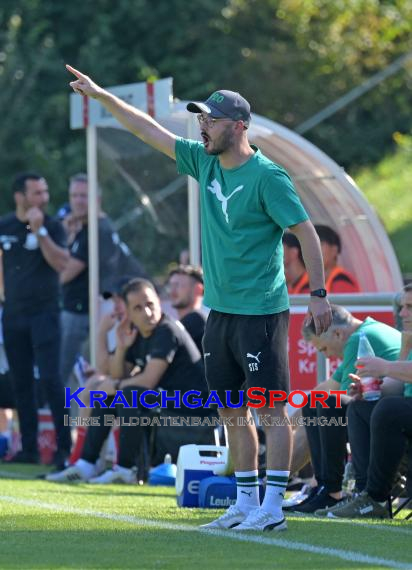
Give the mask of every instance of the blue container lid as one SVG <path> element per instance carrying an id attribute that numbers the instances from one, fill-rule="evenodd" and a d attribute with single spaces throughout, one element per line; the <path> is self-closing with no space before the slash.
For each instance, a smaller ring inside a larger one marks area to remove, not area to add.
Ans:
<path id="1" fill-rule="evenodd" d="M 175 464 L 167 463 L 163 463 L 151 469 L 149 473 L 149 484 L 154 485 L 174 486 L 176 481 L 176 475 L 177 469 Z"/>

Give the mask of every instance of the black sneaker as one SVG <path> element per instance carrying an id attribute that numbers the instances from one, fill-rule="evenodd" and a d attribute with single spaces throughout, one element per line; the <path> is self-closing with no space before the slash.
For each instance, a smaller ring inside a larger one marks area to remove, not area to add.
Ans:
<path id="1" fill-rule="evenodd" d="M 318 511 L 315 515 L 325 516 L 329 518 L 346 518 L 350 519 L 359 518 L 366 518 L 385 519 L 390 517 L 389 511 L 386 505 L 382 505 L 369 496 L 365 490 L 361 494 L 347 501 L 342 501 L 334 507 L 327 510 Z"/>
<path id="2" fill-rule="evenodd" d="M 319 509 L 325 509 L 328 507 L 333 507 L 339 503 L 343 499 L 336 499 L 330 496 L 328 492 L 325 488 L 322 488 L 315 497 L 304 505 L 298 505 L 294 510 L 294 512 L 307 513 L 313 513 Z"/>
<path id="3" fill-rule="evenodd" d="M 298 506 L 299 507 L 300 507 L 306 504 L 314 498 L 318 493 L 320 489 L 319 486 L 315 486 L 317 487 L 312 487 L 309 492 L 307 497 L 304 500 L 297 504 L 289 506 L 283 506 L 282 509 L 284 511 L 296 511 Z"/>
<path id="4" fill-rule="evenodd" d="M 4 460 L 5 463 L 32 464 L 39 464 L 39 454 L 36 452 L 28 452 L 23 450 L 18 452 L 14 455 Z"/>

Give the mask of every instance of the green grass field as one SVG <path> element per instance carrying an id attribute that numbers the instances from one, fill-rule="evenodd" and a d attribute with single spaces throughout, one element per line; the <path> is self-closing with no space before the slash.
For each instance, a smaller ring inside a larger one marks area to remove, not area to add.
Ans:
<path id="1" fill-rule="evenodd" d="M 35 478 L 44 468 L 1 464 L 0 469 L 0 502 L 1 524 L 0 569 L 7 569 L 161 569 L 181 570 L 226 569 L 297 569 L 301 570 L 330 569 L 389 568 L 412 569 L 412 523 L 400 520 L 384 522 L 363 521 L 359 522 L 334 521 L 288 515 L 289 531 L 280 533 L 236 533 L 232 531 L 199 531 L 199 525 L 210 520 L 223 511 L 177 508 L 173 487 L 123 486 L 59 485 Z"/>

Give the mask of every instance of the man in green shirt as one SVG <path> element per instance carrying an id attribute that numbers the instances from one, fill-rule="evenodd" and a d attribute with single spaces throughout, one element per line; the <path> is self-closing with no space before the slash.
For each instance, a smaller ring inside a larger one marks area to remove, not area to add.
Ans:
<path id="1" fill-rule="evenodd" d="M 342 420 L 341 425 L 318 425 L 317 419 L 321 417 L 345 419 L 351 400 L 349 396 L 342 396 L 342 407 L 337 407 L 336 396 L 330 395 L 325 402 L 329 408 L 323 408 L 319 402 L 315 410 L 306 405 L 302 410 L 302 414 L 306 419 L 305 427 L 310 449 L 312 465 L 317 483 L 306 500 L 292 509 L 296 512 L 313 513 L 317 510 L 334 507 L 342 499 L 342 483 L 345 463 L 347 435 L 346 422 Z M 343 360 L 330 379 L 315 387 L 330 393 L 334 390 L 348 390 L 352 381 L 350 375 L 355 373 L 360 333 L 365 333 L 376 355 L 387 360 L 394 360 L 398 358 L 401 346 L 401 333 L 394 328 L 368 317 L 363 321 L 355 317 L 343 307 L 332 305 L 332 325 L 326 333 L 317 337 L 311 324 L 305 324 L 302 331 L 304 338 L 312 343 L 318 351 L 323 352 L 328 357 L 338 357 Z"/>
<path id="2" fill-rule="evenodd" d="M 77 79 L 70 84 L 75 92 L 95 98 L 126 128 L 145 142 L 176 160 L 179 172 L 196 178 L 200 184 L 202 247 L 205 292 L 203 301 L 211 310 L 206 326 L 203 344 L 206 374 L 209 388 L 215 390 L 224 403 L 228 390 L 238 393 L 230 402 L 236 403 L 244 386 L 288 391 L 289 381 L 287 342 L 289 311 L 288 297 L 283 268 L 282 233 L 288 227 L 299 239 L 309 277 L 312 294 L 307 318 L 313 321 L 317 335 L 328 329 L 331 319 L 330 308 L 326 296 L 322 258 L 318 237 L 298 197 L 288 174 L 249 143 L 247 134 L 251 116 L 249 103 L 238 93 L 225 90 L 216 91 L 204 103 L 192 102 L 186 108 L 198 116 L 202 142 L 179 138 L 148 116 L 96 85 L 90 78 L 67 65 Z M 266 427 L 267 460 L 267 487 L 264 502 L 259 505 L 257 470 L 258 442 L 255 427 L 243 421 L 251 417 L 248 408 L 244 406 L 233 409 L 223 404 L 220 410 L 221 417 L 233 419 L 233 426 L 228 426 L 229 444 L 234 462 L 237 481 L 237 501 L 222 517 L 205 526 L 209 528 L 235 528 L 241 530 L 282 530 L 287 527 L 282 512 L 282 499 L 288 482 L 291 447 L 291 429 L 288 425 Z M 267 406 L 259 411 L 272 417 L 285 417 L 286 413 L 283 403 L 271 408 Z"/>
<path id="3" fill-rule="evenodd" d="M 403 326 L 401 349 L 399 360 L 395 361 L 377 356 L 359 359 L 357 374 L 361 377 L 384 377 L 384 386 L 387 378 L 398 379 L 403 386 L 403 396 L 386 396 L 377 402 L 369 403 L 357 398 L 349 407 L 351 413 L 349 417 L 350 437 L 353 461 L 355 451 L 357 456 L 365 456 L 368 463 L 365 479 L 359 482 L 357 476 L 357 491 L 362 491 L 350 501 L 341 503 L 330 509 L 316 512 L 317 515 L 326 516 L 330 518 L 389 518 L 389 511 L 386 503 L 395 480 L 395 476 L 405 452 L 408 440 L 412 441 L 412 285 L 406 285 L 401 298 L 399 315 Z M 371 407 L 368 424 L 368 441 L 363 435 L 362 416 L 365 416 L 364 407 Z M 409 471 L 408 478 L 412 476 Z M 412 481 L 408 481 L 410 487 Z"/>

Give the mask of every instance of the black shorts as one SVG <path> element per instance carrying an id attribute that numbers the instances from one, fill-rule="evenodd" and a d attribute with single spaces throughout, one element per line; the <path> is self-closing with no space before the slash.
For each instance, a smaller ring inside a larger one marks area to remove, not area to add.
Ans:
<path id="1" fill-rule="evenodd" d="M 226 402 L 226 390 L 234 391 L 231 402 L 236 404 L 239 400 L 238 395 L 238 390 L 246 390 L 251 387 L 266 388 L 265 396 L 269 402 L 268 390 L 282 390 L 289 394 L 288 331 L 289 311 L 267 315 L 240 315 L 223 313 L 211 310 L 207 321 L 203 340 L 204 358 L 207 383 L 210 390 L 216 390 L 222 403 Z M 248 399 L 244 393 L 244 404 Z"/>

